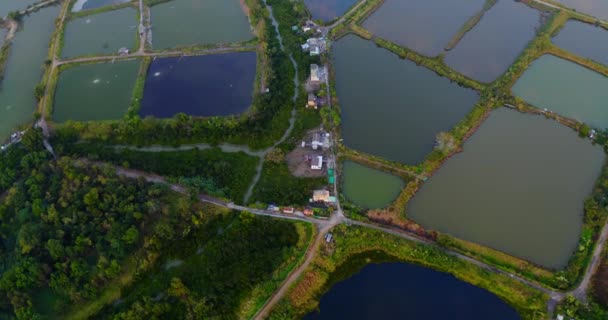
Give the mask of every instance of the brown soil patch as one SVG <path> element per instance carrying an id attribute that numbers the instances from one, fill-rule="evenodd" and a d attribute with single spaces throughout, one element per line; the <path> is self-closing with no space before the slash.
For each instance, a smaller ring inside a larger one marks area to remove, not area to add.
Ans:
<path id="1" fill-rule="evenodd" d="M 298 147 L 287 155 L 286 158 L 288 165 L 291 174 L 297 177 L 322 177 L 326 175 L 325 167 L 323 170 L 312 170 L 310 167 L 310 161 L 306 161 L 306 156 L 315 157 L 323 154 L 323 152 L 319 150 L 314 150 L 307 148 Z"/>

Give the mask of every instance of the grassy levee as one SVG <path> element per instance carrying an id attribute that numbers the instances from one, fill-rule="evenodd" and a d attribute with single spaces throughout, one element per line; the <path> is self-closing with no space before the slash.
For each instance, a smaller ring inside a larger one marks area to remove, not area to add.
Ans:
<path id="1" fill-rule="evenodd" d="M 424 56 L 412 50 L 402 47 L 387 40 L 378 37 L 374 37 L 373 40 L 379 47 L 382 47 L 394 53 L 403 59 L 407 59 L 427 68 L 433 71 L 439 75 L 447 78 L 455 82 L 464 87 L 470 88 L 481 92 L 486 86 L 479 82 L 461 74 L 448 66 L 441 57 L 432 58 Z"/>
<path id="2" fill-rule="evenodd" d="M 141 62 L 133 92 L 130 105 L 125 116 L 126 117 L 137 117 L 141 106 L 141 101 L 143 100 L 145 83 L 149 67 L 152 61 L 152 57 L 144 57 Z"/>
<path id="3" fill-rule="evenodd" d="M 7 62 L 10 55 L 10 51 L 12 43 L 12 40 L 7 40 L 9 41 L 5 41 L 5 42 L 0 49 L 0 81 L 1 83 L 4 77 L 4 70 L 5 72 Z"/>
<path id="4" fill-rule="evenodd" d="M 41 83 L 45 84 L 45 95 L 38 102 L 37 109 L 37 113 L 49 120 L 52 113 L 52 108 L 54 93 L 58 75 L 58 68 L 52 68 L 52 63 L 54 59 L 58 59 L 61 51 L 63 47 L 65 26 L 67 21 L 67 17 L 62 20 L 60 16 L 55 23 L 55 29 L 50 39 L 47 59 L 44 64 L 44 72 L 42 78 Z M 65 1 L 62 6 L 60 15 L 70 9 L 73 4 L 69 1 Z"/>
<path id="5" fill-rule="evenodd" d="M 524 319 L 546 319 L 546 306 L 547 296 L 507 276 L 490 272 L 479 267 L 447 254 L 437 247 L 415 243 L 389 234 L 370 229 L 340 225 L 333 229 L 335 242 L 330 249 L 325 243 L 313 262 L 298 281 L 292 286 L 287 294 L 277 305 L 268 319 L 292 319 L 301 317 L 316 308 L 322 295 L 329 290 L 332 284 L 345 278 L 356 272 L 365 264 L 372 262 L 387 262 L 392 261 L 417 264 L 443 272 L 448 272 L 460 279 L 485 289 L 493 293 L 515 308 Z M 353 266 L 351 259 L 361 260 Z"/>
<path id="6" fill-rule="evenodd" d="M 272 279 L 261 284 L 252 289 L 249 299 L 242 303 L 237 313 L 239 319 L 252 319 L 258 311 L 264 306 L 266 302 L 280 287 L 283 282 L 292 272 L 296 268 L 304 261 L 306 255 L 307 249 L 314 239 L 316 230 L 312 224 L 301 222 L 294 222 L 299 236 L 298 242 L 294 248 L 290 249 L 289 259 L 284 261 L 272 274 Z"/>
<path id="7" fill-rule="evenodd" d="M 199 44 L 187 46 L 181 46 L 169 48 L 161 49 L 154 49 L 150 51 L 157 53 L 177 52 L 181 52 L 185 54 L 194 53 L 201 51 L 204 51 L 216 49 L 232 49 L 235 51 L 239 51 L 246 50 L 245 48 L 258 45 L 259 41 L 255 36 L 251 39 L 246 41 L 241 42 L 225 43 Z"/>
<path id="8" fill-rule="evenodd" d="M 458 31 L 445 47 L 445 50 L 450 50 L 454 48 L 466 34 L 468 32 L 474 28 L 481 20 L 485 13 L 489 10 L 496 4 L 498 0 L 486 0 L 482 9 L 474 15 L 468 19 L 462 27 Z"/>

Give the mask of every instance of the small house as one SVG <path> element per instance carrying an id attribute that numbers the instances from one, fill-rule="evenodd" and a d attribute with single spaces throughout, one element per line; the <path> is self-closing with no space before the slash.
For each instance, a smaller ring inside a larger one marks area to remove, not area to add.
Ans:
<path id="1" fill-rule="evenodd" d="M 313 216 L 314 212 L 312 209 L 307 208 L 307 210 L 306 208 L 303 212 L 305 216 Z"/>
<path id="2" fill-rule="evenodd" d="M 269 205 L 267 209 L 268 211 L 279 212 L 280 210 L 281 209 L 277 206 L 270 204 L 272 205 Z"/>
<path id="3" fill-rule="evenodd" d="M 316 190 L 314 191 L 313 192 L 313 201 L 316 202 L 328 202 L 328 201 L 330 197 L 330 192 L 327 190 Z"/>
<path id="4" fill-rule="evenodd" d="M 313 150 L 317 150 L 319 146 L 323 146 L 321 138 L 321 134 L 317 132 L 316 131 L 313 135 L 312 142 L 311 141 L 312 148 Z"/>
<path id="5" fill-rule="evenodd" d="M 282 211 L 284 212 L 282 213 L 289 214 L 293 214 L 295 211 L 296 210 L 292 207 L 284 207 Z"/>
<path id="6" fill-rule="evenodd" d="M 317 156 L 313 158 L 311 164 L 311 169 L 314 170 L 321 170 L 322 168 L 323 160 L 323 156 Z"/>
<path id="7" fill-rule="evenodd" d="M 329 233 L 325 235 L 325 240 L 328 244 L 329 243 L 331 242 L 333 238 L 333 234 L 331 233 Z"/>
<path id="8" fill-rule="evenodd" d="M 122 56 L 123 55 L 128 55 L 130 52 L 128 48 L 124 47 L 123 47 L 118 50 L 118 54 Z"/>
<path id="9" fill-rule="evenodd" d="M 312 108 L 316 109 L 317 107 L 317 100 L 315 95 L 311 93 L 308 94 L 308 99 L 307 106 L 308 108 Z"/>

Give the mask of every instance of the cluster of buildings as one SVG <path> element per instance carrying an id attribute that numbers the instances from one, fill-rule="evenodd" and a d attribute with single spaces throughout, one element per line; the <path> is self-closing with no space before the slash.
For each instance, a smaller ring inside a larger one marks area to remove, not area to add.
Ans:
<path id="1" fill-rule="evenodd" d="M 304 139 L 301 145 L 302 148 L 310 147 L 314 151 L 327 151 L 332 145 L 331 134 L 327 132 L 321 131 L 317 131 L 312 134 L 312 138 L 308 144 Z M 307 154 L 304 160 L 310 163 L 310 170 L 323 170 L 323 163 L 328 162 L 324 160 L 323 154 L 319 153 L 315 153 L 311 154 Z"/>
<path id="2" fill-rule="evenodd" d="M 321 84 L 327 83 L 328 77 L 328 72 L 326 67 L 320 66 L 316 64 L 310 64 L 310 77 L 308 83 L 307 89 L 308 93 L 308 98 L 307 102 L 306 107 L 316 109 L 319 107 L 323 106 L 327 103 L 326 99 L 327 92 L 322 96 L 317 95 L 321 87 Z"/>
<path id="3" fill-rule="evenodd" d="M 301 47 L 304 52 L 309 52 L 310 56 L 318 56 L 322 53 L 326 51 L 327 42 L 326 41 L 324 37 L 319 37 L 321 38 L 311 38 L 307 39 L 306 43 L 302 44 Z"/>

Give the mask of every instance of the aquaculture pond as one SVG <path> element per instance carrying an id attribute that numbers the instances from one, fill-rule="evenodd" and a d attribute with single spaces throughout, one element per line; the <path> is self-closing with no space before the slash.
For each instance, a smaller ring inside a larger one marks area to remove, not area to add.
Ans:
<path id="1" fill-rule="evenodd" d="M 140 113 L 141 117 L 150 116 L 161 118 L 169 118 L 180 112 L 195 116 L 223 116 L 241 113 L 249 107 L 252 101 L 256 67 L 256 52 L 236 52 L 223 54 L 186 57 L 158 58 L 154 60 L 148 70 Z"/>
<path id="2" fill-rule="evenodd" d="M 345 280 L 334 285 L 321 299 L 318 312 L 309 313 L 303 320 L 339 319 L 368 320 L 379 319 L 410 319 L 443 320 L 447 319 L 462 320 L 516 320 L 520 318 L 516 311 L 492 293 L 460 280 L 449 274 L 415 265 L 402 263 L 367 264 L 360 272 Z"/>
<path id="3" fill-rule="evenodd" d="M 358 0 L 304 0 L 305 3 L 312 16 L 313 19 L 328 22 L 338 18 L 347 12 Z"/>
<path id="4" fill-rule="evenodd" d="M 444 48 L 468 19 L 483 8 L 484 0 L 449 1 L 439 0 L 386 0 L 362 25 L 375 35 L 411 49 L 428 56 L 435 56 L 443 52 Z"/>
<path id="5" fill-rule="evenodd" d="M 43 72 L 43 64 L 47 56 L 51 34 L 54 28 L 55 20 L 59 14 L 60 7 L 55 6 L 42 9 L 35 14 L 23 17 L 22 27 L 13 40 L 4 73 L 4 77 L 0 89 L 0 140 L 4 140 L 19 125 L 32 120 L 32 115 L 36 107 L 36 101 L 34 95 L 34 89 L 41 79 Z"/>
<path id="6" fill-rule="evenodd" d="M 0 0 L 0 17 L 3 17 L 7 16 L 9 12 L 20 10 L 18 11 L 24 10 L 30 5 L 37 3 L 40 0 Z"/>
<path id="7" fill-rule="evenodd" d="M 154 48 L 161 49 L 199 44 L 229 43 L 246 41 L 253 38 L 248 19 L 241 4 L 241 0 L 176 0 L 151 6 L 152 43 Z"/>
<path id="8" fill-rule="evenodd" d="M 408 216 L 423 226 L 490 247 L 553 269 L 563 268 L 577 247 L 583 219 L 583 203 L 590 194 L 600 173 L 605 156 L 601 147 L 592 145 L 589 140 L 580 138 L 571 129 L 545 117 L 525 114 L 503 108 L 493 112 L 474 135 L 464 144 L 464 152 L 454 156 L 425 183 L 411 201 L 407 211 Z"/>
<path id="9" fill-rule="evenodd" d="M 387 50 L 377 47 L 374 43 L 350 34 L 334 44 L 334 65 L 336 73 L 336 88 L 341 107 L 343 140 L 348 147 L 395 161 L 410 164 L 418 164 L 432 151 L 437 133 L 449 130 L 466 116 L 478 99 L 478 95 L 475 91 L 463 88 L 408 60 L 403 60 Z"/>
<path id="10" fill-rule="evenodd" d="M 126 112 L 130 104 L 134 86 L 140 66 L 140 60 L 129 60 L 110 63 L 103 63 L 83 65 L 71 67 L 61 72 L 55 94 L 53 110 L 53 119 L 58 122 L 63 122 L 69 120 L 80 121 L 120 119 Z"/>
<path id="11" fill-rule="evenodd" d="M 118 54 L 119 49 L 123 48 L 134 50 L 137 33 L 137 11 L 133 8 L 126 8 L 118 10 L 111 11 L 75 19 L 68 22 L 64 36 L 64 46 L 62 50 L 62 57 L 66 58 L 85 55 L 114 54 Z"/>
<path id="12" fill-rule="evenodd" d="M 604 0 L 555 0 L 560 3 L 561 3 L 567 7 L 574 9 L 577 11 L 588 14 L 592 16 L 606 20 L 608 19 L 608 1 Z"/>
<path id="13" fill-rule="evenodd" d="M 77 0 L 74 4 L 72 8 L 72 12 L 76 12 L 93 9 L 100 8 L 105 6 L 125 4 L 131 0 Z"/>
<path id="14" fill-rule="evenodd" d="M 559 34 L 552 39 L 552 42 L 558 46 L 583 57 L 588 58 L 608 66 L 608 30 L 585 23 L 574 20 L 569 20 Z"/>
<path id="15" fill-rule="evenodd" d="M 458 45 L 447 54 L 445 62 L 458 71 L 470 77 L 483 82 L 491 82 L 508 69 L 516 58 L 526 46 L 528 42 L 534 38 L 536 29 L 540 23 L 540 12 L 513 0 L 499 0 L 490 10 L 486 12 L 478 24 L 462 38 Z"/>
<path id="16" fill-rule="evenodd" d="M 569 61 L 561 59 L 552 55 L 545 55 L 534 61 L 531 65 L 517 82 L 512 89 L 513 93 L 526 101 L 539 108 L 544 108 L 570 118 L 587 123 L 593 127 L 603 129 L 608 128 L 608 89 L 608 77 Z"/>
<path id="17" fill-rule="evenodd" d="M 346 198 L 358 206 L 368 209 L 374 209 L 383 208 L 390 204 L 399 194 L 405 185 L 404 181 L 400 177 L 350 161 L 343 162 L 343 191 Z"/>

